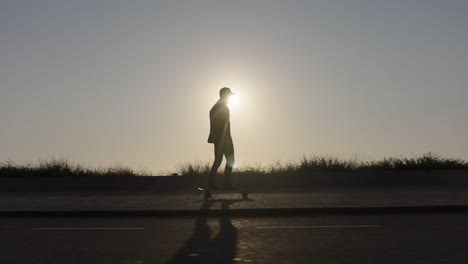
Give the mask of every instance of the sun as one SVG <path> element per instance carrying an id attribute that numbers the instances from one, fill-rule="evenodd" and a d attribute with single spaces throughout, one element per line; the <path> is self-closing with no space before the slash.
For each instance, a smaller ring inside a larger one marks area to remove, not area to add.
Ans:
<path id="1" fill-rule="evenodd" d="M 239 105 L 240 103 L 240 99 L 238 95 L 236 94 L 234 94 L 229 97 L 229 103 L 228 101 L 229 106 L 234 106 L 234 107 Z"/>

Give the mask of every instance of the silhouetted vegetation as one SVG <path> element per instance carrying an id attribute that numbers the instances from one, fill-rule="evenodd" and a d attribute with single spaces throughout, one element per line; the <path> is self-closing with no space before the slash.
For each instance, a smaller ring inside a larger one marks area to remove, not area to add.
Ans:
<path id="1" fill-rule="evenodd" d="M 208 175 L 210 172 L 211 164 L 207 163 L 198 162 L 194 163 L 186 163 L 179 167 L 178 174 L 183 175 Z"/>
<path id="2" fill-rule="evenodd" d="M 378 170 L 440 170 L 463 169 L 468 169 L 468 162 L 460 159 L 444 158 L 430 152 L 422 155 L 410 158 L 384 158 L 380 160 L 362 161 L 355 159 L 351 160 L 343 159 L 331 156 L 304 156 L 299 161 L 283 163 L 277 162 L 266 167 L 249 167 L 236 169 L 235 173 L 264 174 L 290 174 L 318 172 L 349 171 Z M 203 164 L 198 163 L 195 165 L 188 163 L 179 170 L 181 175 L 191 175 L 206 174 L 209 170 L 209 163 Z"/>
<path id="3" fill-rule="evenodd" d="M 149 176 L 149 172 L 137 172 L 128 167 L 124 166 L 102 169 L 90 169 L 78 164 L 74 164 L 68 161 L 59 159 L 59 160 L 42 161 L 36 164 L 31 164 L 21 165 L 10 161 L 8 162 L 0 163 L 0 176 L 3 177 L 79 177 L 102 176 Z"/>
<path id="4" fill-rule="evenodd" d="M 417 170 L 440 169 L 468 169 L 468 162 L 463 160 L 457 159 L 445 158 L 435 155 L 431 153 L 427 153 L 419 157 L 413 158 L 385 158 L 381 160 L 366 162 L 361 165 L 362 169 L 367 169 L 390 170 L 394 169 Z"/>
<path id="5" fill-rule="evenodd" d="M 259 166 L 236 168 L 234 173 L 254 175 L 277 175 L 319 172 L 378 170 L 439 170 L 468 169 L 468 162 L 460 159 L 444 158 L 432 153 L 427 153 L 420 156 L 409 158 L 385 158 L 380 160 L 360 161 L 356 159 L 352 160 L 341 159 L 333 156 L 305 156 L 297 161 L 284 163 L 278 162 L 265 167 Z M 150 176 L 155 174 L 144 171 L 136 171 L 128 167 L 124 166 L 100 169 L 93 169 L 64 160 L 57 160 L 43 161 L 36 164 L 29 164 L 23 165 L 12 162 L 8 162 L 0 163 L 0 177 L 80 177 L 103 176 Z M 179 167 L 177 172 L 171 175 L 208 175 L 210 170 L 211 163 L 196 162 L 198 163 L 185 163 Z"/>

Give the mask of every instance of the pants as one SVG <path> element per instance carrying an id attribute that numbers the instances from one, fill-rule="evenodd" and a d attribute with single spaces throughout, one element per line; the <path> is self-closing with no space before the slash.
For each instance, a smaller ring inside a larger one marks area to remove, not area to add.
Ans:
<path id="1" fill-rule="evenodd" d="M 224 155 L 226 158 L 226 165 L 224 173 L 224 184 L 231 184 L 231 175 L 234 163 L 235 163 L 234 152 L 234 148 L 233 144 L 232 139 L 228 139 L 223 143 L 214 143 L 214 149 L 215 159 L 211 169 L 209 181 L 209 185 L 215 185 L 215 177 L 218 170 L 222 162 Z"/>

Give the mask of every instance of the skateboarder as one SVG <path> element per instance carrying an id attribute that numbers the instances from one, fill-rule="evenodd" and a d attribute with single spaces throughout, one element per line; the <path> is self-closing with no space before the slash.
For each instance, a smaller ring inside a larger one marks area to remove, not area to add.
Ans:
<path id="1" fill-rule="evenodd" d="M 234 155 L 234 148 L 230 128 L 230 112 L 227 104 L 229 99 L 233 94 L 230 88 L 224 87 L 219 91 L 220 98 L 210 111 L 210 131 L 208 143 L 214 143 L 214 154 L 215 158 L 210 173 L 208 190 L 218 190 L 219 188 L 215 183 L 215 178 L 217 171 L 221 164 L 223 159 L 223 154 L 226 158 L 226 165 L 224 173 L 224 184 L 223 189 L 228 190 L 235 190 L 231 183 L 231 174 L 235 160 Z"/>

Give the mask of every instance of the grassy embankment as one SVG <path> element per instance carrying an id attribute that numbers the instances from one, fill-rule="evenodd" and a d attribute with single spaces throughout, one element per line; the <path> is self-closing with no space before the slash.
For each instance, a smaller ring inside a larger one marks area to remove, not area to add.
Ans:
<path id="1" fill-rule="evenodd" d="M 297 161 L 285 163 L 278 162 L 274 164 L 264 167 L 250 167 L 237 170 L 237 173 L 243 173 L 269 175 L 296 174 L 304 174 L 316 172 L 334 172 L 367 171 L 371 170 L 375 171 L 408 170 L 455 170 L 468 169 L 468 162 L 464 160 L 451 158 L 444 158 L 430 152 L 419 156 L 408 158 L 397 158 L 393 157 L 367 161 L 341 159 L 331 156 L 305 156 Z M 188 163 L 180 168 L 180 175 L 190 175 L 209 174 L 210 163 Z"/>
<path id="2" fill-rule="evenodd" d="M 261 175 L 302 174 L 317 172 L 355 171 L 372 170 L 435 170 L 468 169 L 468 162 L 460 159 L 444 158 L 431 153 L 427 153 L 416 157 L 408 158 L 386 158 L 379 160 L 365 161 L 341 159 L 329 156 L 305 156 L 297 161 L 285 163 L 278 162 L 266 167 L 251 167 L 239 169 L 234 173 L 245 173 Z M 11 162 L 0 163 L 0 177 L 59 177 L 124 176 L 149 176 L 153 173 L 142 171 L 136 171 L 128 167 L 119 167 L 100 169 L 93 169 L 64 160 L 53 160 L 40 162 L 36 164 L 28 164 L 22 165 Z M 210 163 L 187 163 L 179 167 L 177 175 L 205 175 L 209 173 Z"/>

